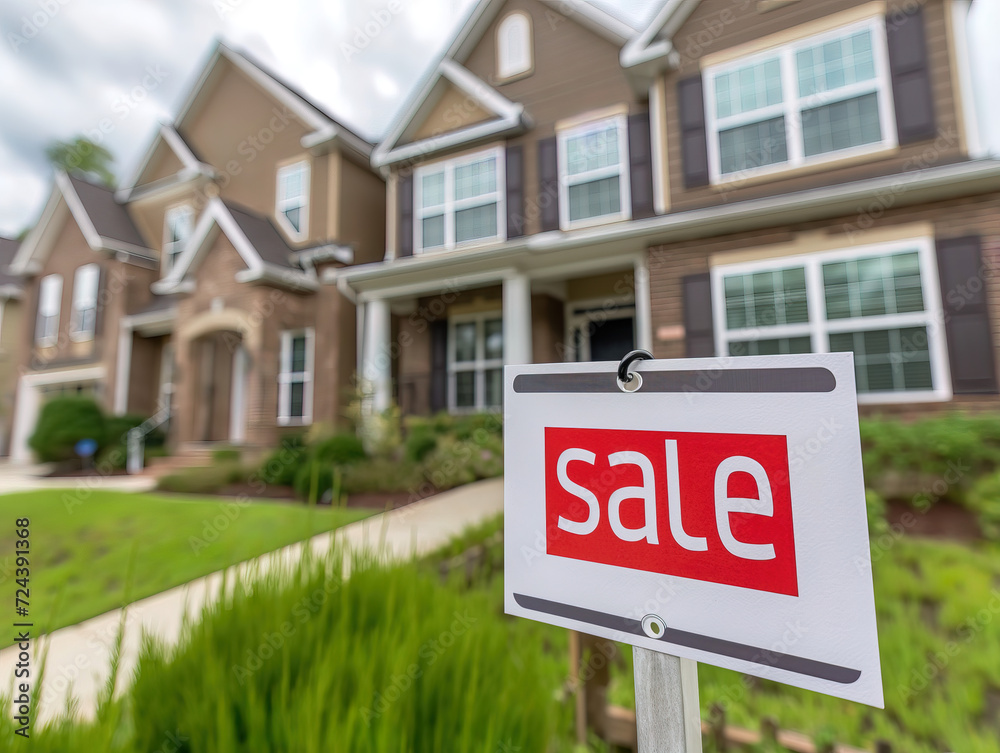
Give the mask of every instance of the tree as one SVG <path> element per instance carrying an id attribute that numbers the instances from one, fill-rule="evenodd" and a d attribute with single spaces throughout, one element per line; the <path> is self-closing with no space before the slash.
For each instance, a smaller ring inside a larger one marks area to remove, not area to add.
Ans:
<path id="1" fill-rule="evenodd" d="M 96 178 L 107 187 L 114 187 L 115 177 L 109 166 L 115 161 L 113 155 L 105 148 L 82 136 L 78 136 L 69 141 L 56 141 L 46 149 L 46 154 L 53 166 L 69 173 L 83 177 L 89 176 Z"/>

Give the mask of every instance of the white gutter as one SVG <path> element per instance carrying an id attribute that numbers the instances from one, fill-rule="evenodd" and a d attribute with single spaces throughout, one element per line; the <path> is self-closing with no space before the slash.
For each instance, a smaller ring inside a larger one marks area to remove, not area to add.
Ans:
<path id="1" fill-rule="evenodd" d="M 639 240 L 650 245 L 723 235 L 746 230 L 841 216 L 864 211 L 864 207 L 877 200 L 879 209 L 947 196 L 955 196 L 977 191 L 1000 190 L 1000 160 L 990 159 L 959 163 L 817 189 L 674 213 L 649 219 L 568 232 L 553 231 L 527 237 L 511 243 L 503 243 L 463 252 L 443 252 L 357 266 L 340 270 L 340 276 L 357 289 L 357 284 L 387 282 L 419 271 L 443 271 L 454 265 L 463 265 L 480 258 L 492 259 L 500 264 L 519 253 L 541 254 L 626 240 Z"/>

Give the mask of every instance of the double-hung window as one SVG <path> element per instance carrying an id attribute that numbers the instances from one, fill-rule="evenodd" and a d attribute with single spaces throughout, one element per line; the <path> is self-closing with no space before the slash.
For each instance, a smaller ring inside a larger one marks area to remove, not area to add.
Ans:
<path id="1" fill-rule="evenodd" d="M 446 249 L 504 239 L 506 231 L 504 216 L 504 181 L 503 148 L 497 148 L 486 151 L 419 168 L 415 176 L 415 203 L 417 218 L 415 225 L 415 248 L 419 251 Z"/>
<path id="2" fill-rule="evenodd" d="M 163 275 L 167 275 L 175 266 L 184 248 L 185 243 L 192 234 L 194 227 L 194 209 L 186 204 L 169 208 L 165 214 L 164 258 Z"/>
<path id="3" fill-rule="evenodd" d="M 765 355 L 854 351 L 857 386 L 862 402 L 904 402 L 950 399 L 947 361 L 932 240 L 917 240 L 718 267 L 712 270 L 718 352 L 730 355 Z"/>
<path id="4" fill-rule="evenodd" d="M 880 19 L 869 20 L 751 56 L 707 68 L 704 74 L 710 172 L 715 183 L 886 149 L 896 145 L 896 137 L 884 27 Z"/>
<path id="5" fill-rule="evenodd" d="M 283 332 L 281 336 L 281 358 L 279 378 L 279 404 L 278 417 L 280 425 L 302 425 L 311 423 L 313 402 L 314 348 L 314 330 L 310 329 Z"/>
<path id="6" fill-rule="evenodd" d="M 36 327 L 36 344 L 42 347 L 49 347 L 55 345 L 58 339 L 58 333 L 61 305 L 63 281 L 61 275 L 53 274 L 45 277 L 40 282 L 38 307 Z"/>
<path id="7" fill-rule="evenodd" d="M 308 235 L 310 171 L 309 161 L 302 161 L 279 168 L 277 173 L 276 214 L 277 220 L 291 239 L 298 241 L 304 240 Z"/>
<path id="8" fill-rule="evenodd" d="M 561 130 L 558 134 L 558 151 L 560 190 L 560 223 L 563 230 L 627 218 L 631 216 L 628 168 L 627 120 L 625 114 Z"/>
<path id="9" fill-rule="evenodd" d="M 73 340 L 79 342 L 92 340 L 95 335 L 96 327 L 100 267 L 96 264 L 88 264 L 77 269 L 74 279 L 73 297 L 70 334 Z"/>
<path id="10" fill-rule="evenodd" d="M 449 355 L 449 405 L 452 410 L 458 412 L 472 412 L 499 408 L 502 402 L 503 386 L 503 359 L 504 341 L 502 315 L 498 312 L 480 315 L 456 317 L 450 320 Z"/>

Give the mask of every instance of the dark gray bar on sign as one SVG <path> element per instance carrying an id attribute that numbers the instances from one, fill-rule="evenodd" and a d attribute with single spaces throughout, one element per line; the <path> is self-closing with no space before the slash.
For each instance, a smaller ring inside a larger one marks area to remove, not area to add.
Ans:
<path id="1" fill-rule="evenodd" d="M 664 642 L 791 672 L 843 684 L 852 684 L 860 678 L 861 671 L 725 640 L 679 630 L 667 627 L 660 640 Z M 645 636 L 641 621 L 515 593 L 514 600 L 523 608 L 621 632 L 627 634 Z"/>
<path id="2" fill-rule="evenodd" d="M 713 371 L 660 371 L 640 372 L 643 380 L 641 393 L 655 392 L 664 393 L 830 393 L 836 388 L 836 378 L 828 369 L 819 367 L 772 369 L 738 369 Z M 620 393 L 616 373 L 521 374 L 514 378 L 514 391 L 519 394 L 542 393 L 548 394 L 569 393 Z"/>

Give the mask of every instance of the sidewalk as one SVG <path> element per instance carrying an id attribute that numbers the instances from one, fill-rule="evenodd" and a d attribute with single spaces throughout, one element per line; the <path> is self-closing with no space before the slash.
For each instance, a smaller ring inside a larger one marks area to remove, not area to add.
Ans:
<path id="1" fill-rule="evenodd" d="M 0 494 L 14 493 L 48 489 L 101 489 L 111 491 L 134 492 L 146 492 L 154 489 L 156 482 L 154 478 L 146 476 L 87 476 L 63 478 L 49 478 L 44 475 L 49 467 L 42 465 L 29 465 L 13 464 L 3 459 L 0 463 Z"/>
<path id="2" fill-rule="evenodd" d="M 376 551 L 388 561 L 398 561 L 431 553 L 468 528 L 479 524 L 503 511 L 503 485 L 502 478 L 465 486 L 394 511 L 372 517 L 229 569 L 229 574 L 245 575 L 252 567 L 262 573 L 277 565 L 298 563 L 307 545 L 317 554 L 328 552 L 335 542 L 343 542 L 346 551 Z M 48 645 L 48 656 L 39 709 L 34 710 L 35 724 L 43 724 L 64 712 L 69 697 L 77 699 L 79 717 L 89 719 L 94 716 L 98 694 L 109 676 L 111 651 L 123 616 L 120 609 L 76 625 L 58 630 L 39 643 L 32 643 L 32 667 L 37 670 L 43 648 Z M 125 634 L 119 678 L 131 678 L 137 663 L 143 631 L 171 645 L 178 641 L 185 615 L 196 619 L 205 604 L 217 597 L 224 573 L 219 572 L 133 604 L 125 612 Z M 18 658 L 17 646 L 0 651 L 0 687 L 8 691 Z"/>

